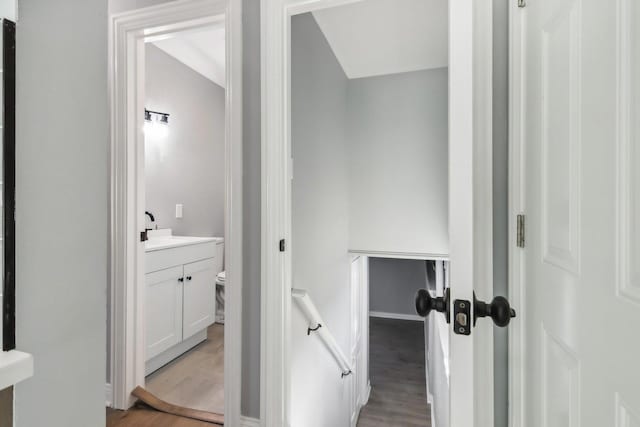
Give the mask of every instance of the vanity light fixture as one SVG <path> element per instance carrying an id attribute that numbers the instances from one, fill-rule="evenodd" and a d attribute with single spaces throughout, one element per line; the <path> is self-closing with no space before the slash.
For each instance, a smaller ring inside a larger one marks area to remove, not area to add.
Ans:
<path id="1" fill-rule="evenodd" d="M 146 136 L 153 138 L 163 138 L 167 136 L 168 132 L 169 114 L 145 109 L 145 122 L 144 131 Z"/>

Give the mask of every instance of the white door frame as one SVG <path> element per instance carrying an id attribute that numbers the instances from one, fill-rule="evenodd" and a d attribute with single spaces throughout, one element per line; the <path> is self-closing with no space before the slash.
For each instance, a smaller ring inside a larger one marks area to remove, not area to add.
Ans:
<path id="1" fill-rule="evenodd" d="M 508 175 L 509 189 L 508 206 L 509 222 L 508 245 L 509 269 L 509 301 L 516 309 L 520 307 L 517 319 L 509 325 L 509 371 L 508 390 L 509 410 L 508 418 L 510 427 L 523 427 L 525 423 L 525 397 L 523 388 L 525 344 L 525 331 L 526 313 L 523 309 L 526 291 L 524 250 L 516 246 L 517 238 L 517 215 L 525 213 L 525 164 L 525 93 L 526 74 L 525 59 L 525 28 L 524 24 L 526 8 L 520 8 L 515 1 L 509 4 L 509 171 Z"/>
<path id="2" fill-rule="evenodd" d="M 291 277 L 291 252 L 279 250 L 282 238 L 289 248 L 291 236 L 290 85 L 290 28 L 292 15 L 367 0 L 261 0 L 262 175 L 261 380 L 261 421 L 267 427 L 289 426 L 290 409 Z M 479 298 L 491 300 L 493 296 L 492 233 L 492 0 L 450 0 L 450 159 L 450 188 L 460 195 L 450 202 L 456 209 L 456 222 L 469 225 L 455 231 L 451 239 L 455 244 L 458 259 L 476 254 L 475 262 L 460 268 L 453 275 L 453 298 L 471 299 L 471 290 L 475 289 Z M 451 382 L 454 391 L 465 404 L 462 411 L 458 404 L 452 414 L 451 427 L 493 426 L 493 325 L 488 321 L 480 321 L 473 334 L 473 339 L 451 334 L 451 367 L 460 366 L 465 368 L 452 373 Z"/>
<path id="3" fill-rule="evenodd" d="M 144 246 L 138 234 L 144 229 L 144 180 L 144 137 L 142 131 L 144 119 L 144 42 L 146 38 L 174 33 L 179 30 L 225 20 L 226 30 L 226 61 L 225 198 L 225 268 L 227 275 L 224 346 L 225 372 L 225 404 L 224 411 L 226 424 L 232 426 L 240 425 L 241 372 L 242 254 L 242 23 L 241 2 L 232 0 L 181 0 L 110 16 L 109 24 L 109 80 L 111 127 L 110 255 L 111 311 L 111 364 L 113 399 L 113 407 L 126 410 L 132 404 L 131 391 L 145 382 L 144 325 L 144 273 L 137 262 L 144 255 Z"/>

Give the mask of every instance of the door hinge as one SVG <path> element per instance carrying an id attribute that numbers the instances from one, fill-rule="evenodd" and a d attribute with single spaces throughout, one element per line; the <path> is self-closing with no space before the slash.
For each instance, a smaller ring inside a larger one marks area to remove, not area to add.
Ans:
<path id="1" fill-rule="evenodd" d="M 516 239 L 517 247 L 522 248 L 526 247 L 525 246 L 525 216 L 524 214 L 521 214 L 517 215 L 517 235 Z"/>
<path id="2" fill-rule="evenodd" d="M 522 8 L 526 7 L 526 0 L 517 0 L 518 2 L 518 7 Z"/>
<path id="3" fill-rule="evenodd" d="M 279 243 L 279 248 L 280 252 L 285 252 L 285 239 L 281 239 Z"/>
<path id="4" fill-rule="evenodd" d="M 140 234 L 140 241 L 142 242 L 146 242 L 148 239 L 148 232 L 146 231 L 141 231 Z"/>

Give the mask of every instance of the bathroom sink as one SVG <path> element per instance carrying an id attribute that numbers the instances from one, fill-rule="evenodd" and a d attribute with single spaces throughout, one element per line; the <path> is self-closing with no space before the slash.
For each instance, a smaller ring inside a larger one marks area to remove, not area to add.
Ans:
<path id="1" fill-rule="evenodd" d="M 204 237 L 182 236 L 173 236 L 170 229 L 165 229 L 163 230 L 153 230 L 149 232 L 148 239 L 145 243 L 145 251 L 148 252 L 171 248 L 211 242 L 223 241 L 223 239 L 218 237 Z"/>

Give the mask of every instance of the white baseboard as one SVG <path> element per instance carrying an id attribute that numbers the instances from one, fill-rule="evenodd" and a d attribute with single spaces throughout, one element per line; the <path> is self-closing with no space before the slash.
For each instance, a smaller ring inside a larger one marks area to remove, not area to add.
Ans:
<path id="1" fill-rule="evenodd" d="M 253 418 L 242 416 L 241 419 L 241 427 L 260 427 L 260 420 Z"/>
<path id="2" fill-rule="evenodd" d="M 416 314 L 410 314 L 390 313 L 386 312 L 370 311 L 369 314 L 370 317 L 381 318 L 401 320 L 418 321 L 424 322 L 424 318 Z"/>
<path id="3" fill-rule="evenodd" d="M 372 387 L 370 381 L 367 386 L 366 394 L 365 395 L 361 403 L 362 408 L 363 407 L 367 405 L 370 398 Z"/>
<path id="4" fill-rule="evenodd" d="M 107 383 L 105 385 L 105 391 L 106 407 L 112 407 L 113 405 L 113 389 L 111 384 Z"/>
<path id="5" fill-rule="evenodd" d="M 147 376 L 164 366 L 207 339 L 207 329 L 198 332 L 191 337 L 177 344 L 156 356 L 146 362 L 145 367 L 145 376 Z"/>

